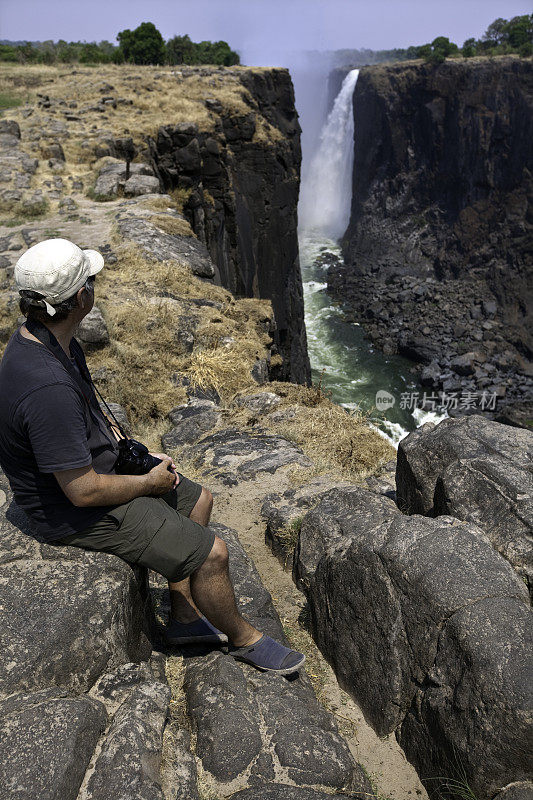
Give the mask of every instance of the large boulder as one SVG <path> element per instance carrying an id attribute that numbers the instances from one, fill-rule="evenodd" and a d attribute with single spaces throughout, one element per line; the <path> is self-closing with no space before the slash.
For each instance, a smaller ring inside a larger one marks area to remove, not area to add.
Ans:
<path id="1" fill-rule="evenodd" d="M 142 601 L 136 576 L 130 565 L 115 556 L 104 553 L 93 553 L 78 548 L 60 547 L 43 544 L 33 554 L 29 548 L 39 547 L 31 537 L 17 531 L 5 518 L 0 517 L 0 545 L 3 551 L 21 554 L 4 562 L 0 571 L 0 589 L 3 607 L 3 623 L 0 632 L 0 645 L 3 656 L 0 662 L 0 693 L 7 694 L 22 690 L 28 691 L 60 685 L 77 692 L 87 691 L 103 671 L 124 662 L 149 657 L 151 647 L 146 635 Z"/>
<path id="2" fill-rule="evenodd" d="M 99 307 L 94 305 L 88 315 L 80 322 L 77 332 L 77 336 L 84 350 L 88 351 L 101 348 L 109 344 L 110 338 L 106 323 Z"/>
<path id="3" fill-rule="evenodd" d="M 307 788 L 296 787 L 292 785 L 284 784 L 265 784 L 261 783 L 254 787 L 242 790 L 232 795 L 233 800 L 331 800 L 337 798 L 346 798 L 345 794 L 340 795 L 323 792 Z"/>
<path id="4" fill-rule="evenodd" d="M 528 748 L 533 739 L 533 666 L 532 662 L 533 642 L 532 614 L 522 597 L 484 597 L 462 608 L 445 621 L 438 639 L 434 662 L 426 677 L 425 685 L 417 690 L 409 710 L 397 734 L 408 759 L 414 763 L 422 777 L 444 775 L 460 779 L 461 772 L 465 773 L 474 793 L 480 800 L 491 797 L 498 788 L 507 782 L 531 778 L 531 760 Z"/>
<path id="5" fill-rule="evenodd" d="M 518 781 L 507 785 L 495 796 L 494 800 L 533 800 L 533 782 L 529 781 Z"/>
<path id="6" fill-rule="evenodd" d="M 139 246 L 146 255 L 158 261 L 175 260 L 181 263 L 188 264 L 195 275 L 206 278 L 213 278 L 215 273 L 214 265 L 205 245 L 192 236 L 177 236 L 165 233 L 147 220 L 129 216 L 125 214 L 117 220 L 118 229 L 121 237 Z"/>
<path id="7" fill-rule="evenodd" d="M 396 476 L 398 504 L 404 513 L 434 516 L 449 514 L 466 521 L 474 522 L 484 530 L 494 546 L 529 584 L 533 586 L 533 432 L 497 423 L 477 415 L 462 418 L 446 419 L 435 426 L 428 423 L 410 434 L 399 443 Z"/>
<path id="8" fill-rule="evenodd" d="M 199 145 L 197 139 L 194 139 L 185 146 L 177 149 L 174 153 L 174 159 L 180 170 L 186 174 L 196 174 L 200 171 L 201 163 L 201 159 Z"/>
<path id="9" fill-rule="evenodd" d="M 370 786 L 362 769 L 354 760 L 346 743 L 339 733 L 333 718 L 316 700 L 311 684 L 303 669 L 289 679 L 279 675 L 259 672 L 252 666 L 238 662 L 218 650 L 200 657 L 192 655 L 185 660 L 184 689 L 190 714 L 197 733 L 196 755 L 201 759 L 203 768 L 217 783 L 227 785 L 234 781 L 234 788 L 256 784 L 292 783 L 299 787 L 325 786 L 331 789 L 345 789 L 355 792 L 371 792 Z M 230 559 L 230 572 L 241 612 L 259 629 L 287 645 L 281 622 L 256 569 L 240 544 L 235 533 L 226 527 L 214 524 L 212 529 L 227 543 Z M 298 794 L 295 789 L 294 797 L 314 797 L 314 795 Z M 282 792 L 271 796 L 287 796 Z"/>
<path id="10" fill-rule="evenodd" d="M 5 134 L 13 136 L 18 139 L 22 138 L 19 125 L 15 120 L 4 119 L 0 119 L 0 134 Z"/>
<path id="11" fill-rule="evenodd" d="M 64 152 L 62 146 L 59 142 L 49 142 L 41 141 L 40 148 L 43 159 L 52 159 L 65 162 L 65 157 Z"/>
<path id="12" fill-rule="evenodd" d="M 32 800 L 36 797 L 46 800 L 76 800 L 83 777 L 98 742 L 107 725 L 107 713 L 102 703 L 87 697 L 72 697 L 57 687 L 28 694 L 16 693 L 0 702 L 0 778 L 3 796 L 12 800 Z"/>
<path id="13" fill-rule="evenodd" d="M 359 533 L 364 536 L 371 530 L 385 522 L 390 521 L 394 515 L 400 513 L 391 499 L 376 494 L 358 486 L 341 487 L 326 492 L 318 504 L 303 519 L 294 557 L 293 576 L 298 586 L 303 590 L 308 586 L 315 572 L 316 568 L 326 549 Z"/>
<path id="14" fill-rule="evenodd" d="M 169 418 L 174 427 L 162 437 L 162 447 L 165 452 L 194 442 L 198 440 L 215 427 L 221 415 L 214 402 L 206 400 L 198 400 L 176 408 L 169 413 Z"/>
<path id="15" fill-rule="evenodd" d="M 167 684 L 155 679 L 147 664 L 124 664 L 113 673 L 103 675 L 91 692 L 92 696 L 106 702 L 113 711 L 113 718 L 98 754 L 87 784 L 86 795 L 87 800 L 106 800 L 110 797 L 142 797 L 151 800 L 163 800 L 160 776 L 162 737 L 167 715 L 171 691 Z"/>
<path id="16" fill-rule="evenodd" d="M 129 168 L 129 175 L 127 180 L 127 166 L 125 162 L 112 158 L 107 158 L 100 170 L 94 188 L 94 194 L 100 199 L 113 199 L 121 191 L 130 196 L 160 192 L 159 180 L 154 177 L 153 170 L 150 165 L 145 163 L 131 164 Z M 100 155 L 106 155 L 103 151 Z"/>
<path id="17" fill-rule="evenodd" d="M 133 175 L 124 183 L 124 194 L 127 196 L 136 196 L 155 193 L 160 193 L 160 183 L 158 177 L 147 175 Z"/>
<path id="18" fill-rule="evenodd" d="M 163 734 L 171 692 L 162 672 L 156 677 L 147 661 L 151 654 L 152 618 L 146 571 L 130 565 L 114 555 L 43 542 L 33 536 L 26 516 L 12 501 L 11 491 L 5 476 L 0 471 L 0 580 L 2 608 L 0 683 L 0 780 L 5 796 L 19 800 L 32 800 L 37 796 L 46 800 L 76 800 L 83 782 L 86 800 L 106 800 L 111 796 L 163 800 L 160 770 Z"/>
<path id="19" fill-rule="evenodd" d="M 272 392 L 260 392 L 255 394 L 245 395 L 237 398 L 236 403 L 237 405 L 245 408 L 252 413 L 258 416 L 267 414 L 277 406 L 281 400 L 280 396 Z"/>
<path id="20" fill-rule="evenodd" d="M 95 197 L 102 198 L 111 199 L 117 196 L 120 188 L 120 176 L 115 172 L 106 172 L 99 175 L 95 183 L 94 190 Z"/>
<path id="21" fill-rule="evenodd" d="M 295 568 L 309 599 L 315 636 L 320 647 L 331 662 L 342 685 L 355 696 L 380 735 L 396 731 L 407 754 L 425 779 L 450 775 L 451 766 L 459 763 L 478 798 L 490 798 L 499 787 L 528 776 L 528 755 L 524 744 L 533 733 L 529 690 L 533 669 L 531 641 L 532 619 L 526 587 L 508 563 L 496 553 L 480 527 L 444 515 L 435 520 L 419 516 L 406 517 L 378 496 L 363 490 L 334 490 L 303 520 Z"/>

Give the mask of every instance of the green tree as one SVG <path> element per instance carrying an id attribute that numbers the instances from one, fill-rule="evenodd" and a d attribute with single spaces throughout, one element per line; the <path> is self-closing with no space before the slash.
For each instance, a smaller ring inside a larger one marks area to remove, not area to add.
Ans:
<path id="1" fill-rule="evenodd" d="M 0 61 L 9 62 L 16 62 L 19 60 L 17 50 L 13 46 L 2 44 L 0 44 Z"/>
<path id="2" fill-rule="evenodd" d="M 489 25 L 483 37 L 483 41 L 489 41 L 497 45 L 503 44 L 507 38 L 506 30 L 505 30 L 508 23 L 506 19 L 502 18 L 498 18 Z"/>
<path id="3" fill-rule="evenodd" d="M 238 54 L 230 48 L 227 42 L 222 40 L 212 44 L 213 63 L 226 66 L 231 66 L 240 63 L 240 58 Z"/>
<path id="4" fill-rule="evenodd" d="M 418 48 L 419 57 L 431 63 L 437 64 L 443 62 L 447 56 L 458 52 L 459 48 L 455 43 L 448 41 L 450 40 L 446 37 L 441 36 L 434 39 L 432 43 L 424 45 Z"/>
<path id="5" fill-rule="evenodd" d="M 431 44 L 433 52 L 438 51 L 444 53 L 445 56 L 449 56 L 458 50 L 458 46 L 454 43 L 450 41 L 447 37 L 441 36 L 433 40 Z"/>
<path id="6" fill-rule="evenodd" d="M 238 54 L 230 48 L 227 42 L 223 41 L 212 42 L 207 40 L 197 43 L 192 42 L 188 34 L 181 36 L 175 36 L 167 42 L 166 48 L 167 54 L 167 62 L 172 65 L 177 64 L 213 64 L 229 66 L 240 63 L 240 58 Z"/>
<path id="7" fill-rule="evenodd" d="M 163 64 L 165 56 L 165 44 L 162 36 L 153 23 L 149 22 L 143 22 L 133 31 L 126 29 L 118 34 L 117 38 L 125 60 L 137 64 Z"/>
<path id="8" fill-rule="evenodd" d="M 476 42 L 475 38 L 468 38 L 463 44 L 462 50 L 462 54 L 464 58 L 468 58 L 472 57 L 476 55 Z"/>
<path id="9" fill-rule="evenodd" d="M 168 63 L 172 65 L 181 64 L 188 64 L 193 63 L 194 53 L 196 46 L 191 40 L 189 36 L 186 34 L 182 36 L 175 36 L 168 41 L 166 46 Z"/>
<path id="10" fill-rule="evenodd" d="M 127 62 L 133 60 L 134 34 L 130 29 L 126 29 L 118 33 L 117 37 L 116 37 L 119 42 L 119 48 L 123 55 L 124 60 Z"/>
<path id="11" fill-rule="evenodd" d="M 77 47 L 72 43 L 68 43 L 64 40 L 60 40 L 57 44 L 57 56 L 58 60 L 62 63 L 71 63 L 78 60 L 79 51 Z"/>
<path id="12" fill-rule="evenodd" d="M 432 51 L 431 45 L 429 43 L 422 45 L 417 48 L 417 57 L 426 60 L 430 58 Z"/>
<path id="13" fill-rule="evenodd" d="M 24 44 L 16 47 L 17 52 L 18 60 L 24 63 L 34 63 L 37 59 L 37 51 L 28 41 Z"/>
<path id="14" fill-rule="evenodd" d="M 125 61 L 124 53 L 120 47 L 116 47 L 114 51 L 112 58 L 113 63 L 118 64 L 123 64 Z"/>
<path id="15" fill-rule="evenodd" d="M 420 57 L 418 53 L 419 49 L 419 48 L 415 46 L 411 46 L 405 50 L 405 58 L 411 60 L 411 59 L 415 59 Z"/>
<path id="16" fill-rule="evenodd" d="M 103 54 L 111 59 L 117 47 L 110 42 L 106 40 L 102 40 L 98 45 L 99 48 L 102 53 Z"/>
<path id="17" fill-rule="evenodd" d="M 110 60 L 95 42 L 89 43 L 83 42 L 80 48 L 79 59 L 80 63 L 87 63 L 91 64 L 106 63 Z"/>
<path id="18" fill-rule="evenodd" d="M 533 42 L 533 14 L 513 17 L 505 26 L 505 32 L 507 40 L 515 52 L 524 45 Z"/>

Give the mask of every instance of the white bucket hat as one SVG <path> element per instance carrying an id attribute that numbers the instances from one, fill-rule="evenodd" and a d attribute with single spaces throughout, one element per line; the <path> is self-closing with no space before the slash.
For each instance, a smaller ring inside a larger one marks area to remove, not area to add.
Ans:
<path id="1" fill-rule="evenodd" d="M 75 294 L 84 284 L 88 277 L 96 275 L 104 266 L 103 256 L 95 250 L 82 250 L 69 240 L 58 238 L 46 240 L 30 247 L 17 261 L 14 274 L 17 287 L 20 291 L 29 290 L 41 294 L 46 306 L 47 312 L 52 316 L 56 313 L 52 306 L 59 303 Z"/>

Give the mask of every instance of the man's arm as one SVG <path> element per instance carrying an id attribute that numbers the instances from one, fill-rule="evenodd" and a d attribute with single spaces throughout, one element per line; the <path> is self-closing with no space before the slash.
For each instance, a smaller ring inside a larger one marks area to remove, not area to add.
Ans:
<path id="1" fill-rule="evenodd" d="M 145 475 L 121 475 L 96 473 L 91 466 L 59 471 L 53 473 L 66 496 L 76 507 L 105 506 L 119 505 L 141 496 L 160 496 L 171 490 L 175 484 L 176 475 L 167 469 L 173 460 L 165 456 L 162 462 Z"/>

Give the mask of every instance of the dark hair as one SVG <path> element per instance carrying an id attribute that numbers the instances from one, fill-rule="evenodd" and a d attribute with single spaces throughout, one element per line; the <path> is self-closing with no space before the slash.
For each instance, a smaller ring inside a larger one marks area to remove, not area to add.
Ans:
<path id="1" fill-rule="evenodd" d="M 60 322 L 66 319 L 72 311 L 76 309 L 78 305 L 77 297 L 78 289 L 75 294 L 68 298 L 58 304 L 50 304 L 56 311 L 55 315 L 51 316 L 46 309 L 42 294 L 29 290 L 20 290 L 21 297 L 19 301 L 19 307 L 22 314 L 26 317 L 41 322 L 48 322 L 53 323 Z M 82 288 L 91 291 L 96 276 L 89 276 Z"/>

